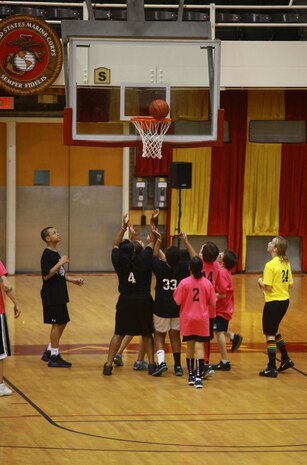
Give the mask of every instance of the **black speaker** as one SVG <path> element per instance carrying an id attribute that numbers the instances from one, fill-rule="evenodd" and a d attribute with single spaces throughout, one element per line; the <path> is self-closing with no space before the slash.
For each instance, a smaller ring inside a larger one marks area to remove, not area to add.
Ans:
<path id="1" fill-rule="evenodd" d="M 181 189 L 187 189 L 191 188 L 192 172 L 192 162 L 172 162 L 170 165 L 170 179 L 172 188 Z"/>

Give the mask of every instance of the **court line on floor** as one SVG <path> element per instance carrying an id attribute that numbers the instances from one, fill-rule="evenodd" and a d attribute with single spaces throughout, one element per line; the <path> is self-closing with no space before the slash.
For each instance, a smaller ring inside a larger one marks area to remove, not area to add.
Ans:
<path id="1" fill-rule="evenodd" d="M 111 437 L 79 431 L 71 428 L 68 428 L 59 424 L 53 420 L 37 405 L 24 393 L 8 379 L 4 377 L 5 382 L 26 401 L 51 425 L 62 430 L 84 436 L 124 443 L 154 446 L 171 447 L 181 448 L 194 447 L 205 449 L 213 449 L 218 448 L 220 449 L 220 453 L 228 451 L 236 451 L 242 449 L 253 450 L 254 452 L 274 452 L 274 449 L 280 448 L 278 452 L 284 452 L 284 448 L 290 448 L 307 447 L 306 443 L 298 444 L 284 444 L 265 446 L 267 445 L 237 445 L 233 446 L 229 445 L 187 444 L 167 443 L 148 441 L 133 440 Z M 288 452 L 307 452 L 307 448 L 306 450 L 288 450 Z M 165 452 L 178 452 L 178 450 L 174 451 L 162 451 Z M 141 451 L 145 453 L 149 451 Z M 262 451 L 261 448 L 266 449 Z"/>

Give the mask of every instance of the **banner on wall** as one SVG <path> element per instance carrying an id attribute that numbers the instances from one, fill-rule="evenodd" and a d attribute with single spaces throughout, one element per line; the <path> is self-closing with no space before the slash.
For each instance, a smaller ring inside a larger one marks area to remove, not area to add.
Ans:
<path id="1" fill-rule="evenodd" d="M 61 70 L 63 61 L 62 46 L 61 42 L 53 28 L 43 20 L 33 16 L 27 15 L 15 15 L 2 20 L 0 24 L 0 87 L 10 94 L 17 95 L 28 95 L 40 93 L 46 90 L 55 81 Z"/>

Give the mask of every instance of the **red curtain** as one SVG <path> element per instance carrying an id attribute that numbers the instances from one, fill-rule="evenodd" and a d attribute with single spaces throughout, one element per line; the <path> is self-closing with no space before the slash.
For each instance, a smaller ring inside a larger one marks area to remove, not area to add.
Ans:
<path id="1" fill-rule="evenodd" d="M 230 134 L 230 142 L 221 147 L 213 147 L 212 151 L 211 168 L 210 202 L 208 224 L 208 235 L 228 235 L 228 247 L 233 250 L 238 254 L 238 263 L 237 270 L 242 271 L 242 220 L 243 200 L 244 178 L 245 154 L 246 144 L 247 107 L 248 95 L 247 91 L 234 91 L 221 92 L 221 106 L 225 111 L 225 120 L 229 122 Z"/>
<path id="2" fill-rule="evenodd" d="M 140 144 L 137 149 L 137 156 L 135 170 L 135 175 L 139 177 L 148 176 L 167 176 L 168 174 L 170 164 L 172 160 L 172 149 L 166 146 L 162 146 L 162 159 L 156 158 L 152 158 L 142 157 L 142 144 Z"/>
<path id="3" fill-rule="evenodd" d="M 279 221 L 280 225 L 279 230 L 280 234 L 284 236 L 300 236 L 302 241 L 302 271 L 307 272 L 307 179 L 307 143 L 303 144 L 284 144 L 282 148 L 281 178 L 280 185 L 280 217 Z M 307 125 L 307 91 L 301 91 L 290 90 L 285 92 L 285 120 L 305 120 Z"/>

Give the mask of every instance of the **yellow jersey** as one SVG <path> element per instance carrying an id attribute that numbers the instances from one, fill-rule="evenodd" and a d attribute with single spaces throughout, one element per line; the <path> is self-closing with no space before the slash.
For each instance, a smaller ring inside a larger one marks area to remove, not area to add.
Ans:
<path id="1" fill-rule="evenodd" d="M 289 299 L 289 285 L 293 285 L 293 280 L 291 268 L 289 261 L 288 262 L 280 260 L 280 257 L 274 257 L 273 259 L 266 263 L 263 274 L 263 284 L 266 285 L 271 286 L 272 290 L 271 292 L 264 290 L 265 302 L 280 301 Z"/>

